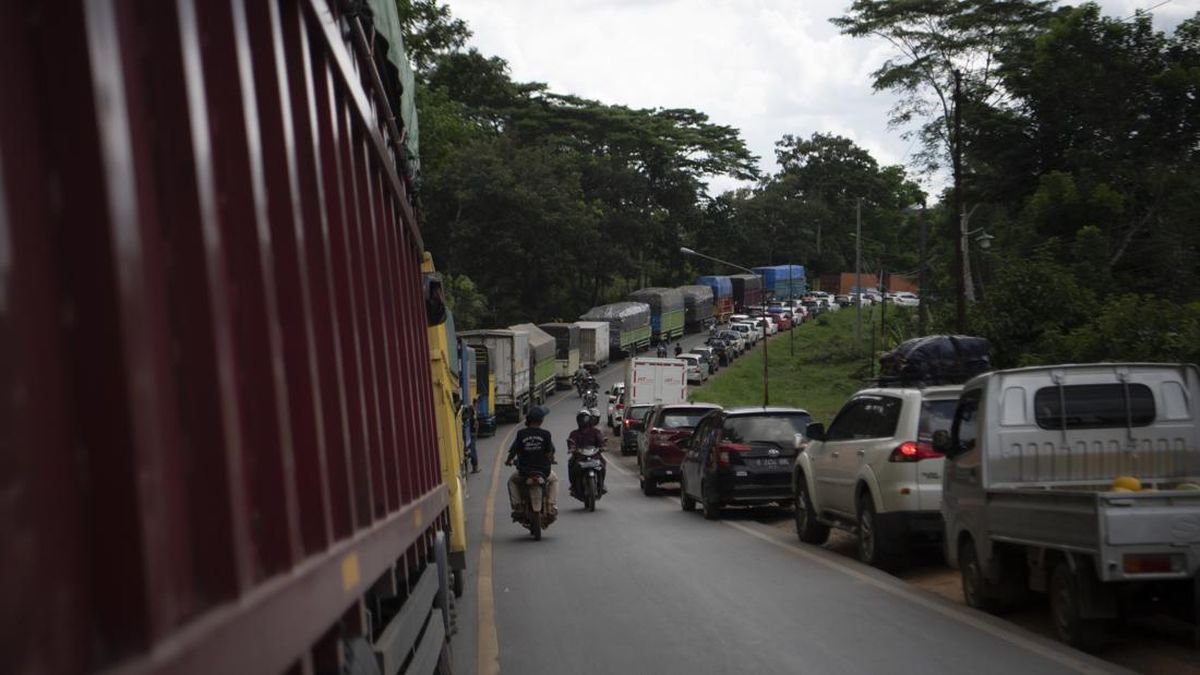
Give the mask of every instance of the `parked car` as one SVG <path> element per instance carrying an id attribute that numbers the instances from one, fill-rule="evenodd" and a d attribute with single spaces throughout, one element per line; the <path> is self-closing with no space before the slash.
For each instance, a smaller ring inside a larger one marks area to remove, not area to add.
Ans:
<path id="1" fill-rule="evenodd" d="M 623 431 L 620 437 L 621 439 L 620 447 L 622 456 L 636 454 L 638 450 L 639 439 L 644 432 L 646 418 L 654 406 L 650 404 L 637 404 L 629 407 L 623 418 Z"/>
<path id="2" fill-rule="evenodd" d="M 896 306 L 901 306 L 914 307 L 919 306 L 919 298 L 915 294 L 905 291 L 895 293 L 893 301 Z"/>
<path id="3" fill-rule="evenodd" d="M 638 461 L 639 481 L 644 494 L 652 497 L 661 482 L 677 482 L 679 478 L 679 469 L 683 456 L 683 450 L 679 443 L 690 437 L 695 427 L 706 414 L 713 410 L 720 409 L 717 405 L 705 403 L 689 404 L 657 404 L 649 414 L 645 423 L 646 431 L 639 437 Z"/>
<path id="4" fill-rule="evenodd" d="M 693 353 L 686 353 L 675 357 L 687 362 L 688 366 L 687 377 L 688 384 L 703 384 L 708 378 L 709 374 L 707 361 L 702 359 L 702 357 Z"/>
<path id="5" fill-rule="evenodd" d="M 760 318 L 755 321 L 755 325 L 759 328 L 760 332 L 765 332 L 767 336 L 775 335 L 778 331 L 778 328 L 773 319 L 768 316 Z"/>
<path id="6" fill-rule="evenodd" d="M 827 539 L 830 527 L 838 527 L 859 534 L 858 556 L 863 562 L 882 567 L 894 563 L 913 541 L 921 539 L 940 543 L 942 532 L 941 504 L 943 456 L 931 447 L 933 432 L 949 429 L 961 386 L 871 388 L 856 393 L 840 409 L 828 429 L 816 422 L 805 432 L 809 442 L 797 461 L 793 472 L 796 530 L 802 542 L 819 545 Z"/>
<path id="7" fill-rule="evenodd" d="M 705 345 L 691 348 L 691 353 L 699 355 L 708 367 L 708 374 L 714 374 L 719 370 L 720 364 L 718 355 L 713 347 Z"/>
<path id="8" fill-rule="evenodd" d="M 749 346 L 754 346 L 758 342 L 761 331 L 759 327 L 755 326 L 748 322 L 731 323 L 731 329 L 739 332 L 746 341 Z"/>
<path id="9" fill-rule="evenodd" d="M 729 328 L 719 332 L 717 337 L 725 338 L 731 341 L 735 358 L 743 354 L 747 348 L 747 342 L 745 336 L 739 331 Z"/>
<path id="10" fill-rule="evenodd" d="M 841 295 L 836 295 L 834 299 L 835 303 L 842 307 L 849 306 L 853 304 L 852 296 L 840 294 Z"/>
<path id="11" fill-rule="evenodd" d="M 614 428 L 615 422 L 615 412 L 619 403 L 619 400 L 624 391 L 625 386 L 624 382 L 616 382 L 607 393 L 607 423 L 610 428 Z"/>
<path id="12" fill-rule="evenodd" d="M 718 360 L 718 366 L 728 366 L 732 361 L 733 357 L 731 343 L 728 339 L 717 337 L 711 337 L 706 340 L 706 345 L 712 348 Z"/>
<path id="13" fill-rule="evenodd" d="M 686 448 L 681 467 L 680 499 L 683 510 L 691 511 L 700 503 L 705 519 L 716 519 L 725 505 L 750 505 L 774 503 L 787 508 L 792 503 L 791 469 L 805 432 L 812 419 L 808 412 L 799 408 L 764 407 L 714 411 L 709 413 L 701 421 Z"/>

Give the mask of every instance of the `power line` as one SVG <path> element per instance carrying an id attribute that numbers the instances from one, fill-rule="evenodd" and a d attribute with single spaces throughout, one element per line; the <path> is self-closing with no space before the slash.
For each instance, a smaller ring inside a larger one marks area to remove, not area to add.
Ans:
<path id="1" fill-rule="evenodd" d="M 1138 10 L 1132 15 L 1120 20 L 1122 22 L 1135 18 L 1142 14 L 1151 12 L 1158 8 L 1171 3 L 1174 0 L 1164 0 L 1146 9 Z"/>

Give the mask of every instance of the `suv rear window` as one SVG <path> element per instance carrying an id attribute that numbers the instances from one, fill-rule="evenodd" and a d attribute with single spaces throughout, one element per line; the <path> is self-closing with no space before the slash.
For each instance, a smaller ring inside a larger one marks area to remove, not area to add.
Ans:
<path id="1" fill-rule="evenodd" d="M 806 414 L 766 415 L 758 414 L 732 417 L 726 418 L 722 432 L 724 440 L 736 443 L 748 443 L 758 441 L 778 443 L 784 448 L 792 448 L 796 433 L 803 434 L 812 418 Z"/>
<path id="2" fill-rule="evenodd" d="M 1044 429 L 1087 429 L 1137 427 L 1150 425 L 1155 419 L 1156 413 L 1153 395 L 1149 387 L 1142 384 L 1113 384 L 1067 385 L 1059 387 L 1046 387 L 1036 391 L 1034 401 L 1037 425 Z"/>
<path id="3" fill-rule="evenodd" d="M 707 408 L 701 408 L 697 409 L 673 409 L 664 411 L 662 415 L 658 426 L 664 428 L 694 428 L 699 422 L 711 409 Z"/>
<path id="4" fill-rule="evenodd" d="M 930 440 L 934 432 L 941 430 L 950 431 L 958 399 L 940 399 L 938 400 L 923 400 L 918 431 L 918 440 Z"/>
<path id="5" fill-rule="evenodd" d="M 635 406 L 627 412 L 626 418 L 627 417 L 636 421 L 643 421 L 646 417 L 652 408 L 652 406 Z"/>

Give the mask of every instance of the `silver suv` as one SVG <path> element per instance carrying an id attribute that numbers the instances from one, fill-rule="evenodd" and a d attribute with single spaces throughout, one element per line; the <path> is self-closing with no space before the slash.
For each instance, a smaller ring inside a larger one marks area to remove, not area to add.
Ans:
<path id="1" fill-rule="evenodd" d="M 858 534 L 860 561 L 885 568 L 902 559 L 913 539 L 939 541 L 942 534 L 941 512 L 943 455 L 932 450 L 932 433 L 950 427 L 961 385 L 921 388 L 876 388 L 859 391 L 846 402 L 826 431 L 822 424 L 811 424 L 807 431 L 808 445 L 798 457 L 792 476 L 797 534 L 803 543 L 823 544 L 829 536 L 829 527 L 838 527 Z"/>

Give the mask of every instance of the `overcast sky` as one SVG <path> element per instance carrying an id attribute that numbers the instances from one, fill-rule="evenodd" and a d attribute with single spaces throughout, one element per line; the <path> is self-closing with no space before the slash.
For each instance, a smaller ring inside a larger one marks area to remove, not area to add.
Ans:
<path id="1" fill-rule="evenodd" d="M 445 0 L 454 15 L 467 21 L 474 33 L 471 44 L 487 55 L 505 58 L 515 80 L 546 82 L 553 91 L 639 108 L 682 107 L 705 111 L 713 122 L 738 127 L 753 153 L 760 157 L 763 171 L 775 170 L 773 145 L 785 132 L 804 137 L 818 131 L 844 135 L 870 151 L 883 164 L 909 164 L 914 147 L 887 124 L 887 113 L 896 99 L 889 92 L 873 93 L 869 76 L 892 52 L 883 40 L 842 37 L 827 19 L 843 14 L 851 0 Z M 1200 0 L 1172 0 L 1153 10 L 1155 28 L 1168 29 L 1200 10 Z M 1158 4 L 1162 0 L 1101 0 L 1105 13 L 1123 17 Z M 716 179 L 711 186 L 716 192 L 735 184 L 728 179 Z"/>

